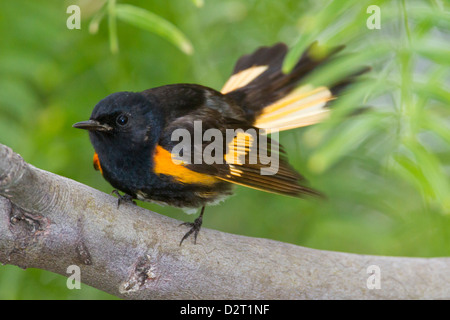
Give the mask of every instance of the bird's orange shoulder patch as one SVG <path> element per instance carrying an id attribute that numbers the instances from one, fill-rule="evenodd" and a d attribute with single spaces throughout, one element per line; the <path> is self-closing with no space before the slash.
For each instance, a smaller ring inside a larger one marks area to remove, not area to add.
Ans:
<path id="1" fill-rule="evenodd" d="M 103 171 L 101 165 L 100 166 L 100 161 L 97 153 L 94 153 L 93 160 L 94 169 L 98 171 L 103 175 Z"/>
<path id="2" fill-rule="evenodd" d="M 191 170 L 184 165 L 182 161 L 173 158 L 170 152 L 159 145 L 157 145 L 153 156 L 154 162 L 154 172 L 159 175 L 163 174 L 172 177 L 179 182 L 186 184 L 212 185 L 220 181 L 220 180 L 213 176 L 196 172 Z"/>

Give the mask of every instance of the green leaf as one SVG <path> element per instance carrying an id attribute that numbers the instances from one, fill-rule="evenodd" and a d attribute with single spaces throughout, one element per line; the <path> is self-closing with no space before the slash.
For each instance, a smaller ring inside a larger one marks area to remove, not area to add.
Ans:
<path id="1" fill-rule="evenodd" d="M 197 6 L 199 8 L 203 7 L 204 5 L 204 0 L 192 0 L 192 1 L 196 7 Z"/>
<path id="2" fill-rule="evenodd" d="M 324 6 L 317 7 L 316 12 L 305 15 L 300 21 L 302 29 L 300 38 L 296 43 L 289 51 L 283 64 L 283 72 L 287 73 L 292 70 L 292 69 L 309 45 L 318 39 L 323 38 L 322 34 L 326 31 L 329 33 L 328 37 L 331 41 L 336 33 L 350 25 L 354 24 L 355 20 L 353 13 L 357 11 L 354 7 L 352 10 L 352 3 L 349 1 L 330 1 Z M 327 47 L 321 47 L 322 52 L 326 51 Z M 335 23 L 330 27 L 330 22 Z"/>
<path id="3" fill-rule="evenodd" d="M 183 52 L 189 55 L 193 53 L 193 47 L 191 43 L 183 33 L 178 28 L 168 21 L 157 15 L 149 11 L 132 5 L 124 4 L 120 4 L 116 6 L 115 13 L 119 19 L 137 27 L 159 35 L 175 45 Z"/>
<path id="4" fill-rule="evenodd" d="M 104 6 L 94 15 L 89 24 L 89 25 L 88 29 L 91 34 L 96 34 L 98 31 L 101 20 L 102 20 L 106 13 L 106 7 Z"/>
<path id="5" fill-rule="evenodd" d="M 326 142 L 314 153 L 313 153 L 308 162 L 308 166 L 312 172 L 322 173 L 328 169 L 344 155 L 357 148 L 373 133 L 379 119 L 375 115 L 370 116 L 368 115 L 364 118 L 353 118 L 341 124 L 339 134 L 335 134 L 334 136 L 329 136 Z"/>
<path id="6" fill-rule="evenodd" d="M 314 36 L 308 35 L 303 35 L 298 41 L 289 51 L 283 64 L 283 72 L 288 73 L 290 72 L 297 62 L 303 53 L 307 48 L 314 40 Z"/>
<path id="7" fill-rule="evenodd" d="M 450 64 L 450 48 L 446 48 L 441 45 L 443 44 L 438 44 L 434 43 L 436 44 L 422 44 L 417 48 L 417 52 L 421 55 L 433 61 L 442 65 L 446 65 L 449 66 Z"/>
<path id="8" fill-rule="evenodd" d="M 429 98 L 435 99 L 444 103 L 448 103 L 450 100 L 450 92 L 442 85 L 435 84 L 433 83 L 429 84 L 425 83 L 414 83 L 413 86 L 414 91 L 420 95 Z"/>
<path id="9" fill-rule="evenodd" d="M 433 154 L 427 151 L 424 147 L 417 143 L 412 142 L 405 145 L 411 155 L 409 157 L 403 154 L 398 154 L 394 155 L 395 161 L 399 164 L 401 169 L 405 170 L 403 173 L 407 172 L 412 183 L 420 190 L 425 201 L 431 204 L 438 205 L 442 207 L 444 213 L 449 213 L 450 207 L 450 202 L 449 198 L 450 190 L 447 176 L 444 172 L 438 158 Z"/>
<path id="10" fill-rule="evenodd" d="M 107 5 L 108 15 L 109 34 L 110 42 L 110 49 L 113 54 L 117 53 L 119 49 L 118 44 L 117 28 L 116 19 L 116 8 L 117 8 L 115 0 L 109 0 Z"/>

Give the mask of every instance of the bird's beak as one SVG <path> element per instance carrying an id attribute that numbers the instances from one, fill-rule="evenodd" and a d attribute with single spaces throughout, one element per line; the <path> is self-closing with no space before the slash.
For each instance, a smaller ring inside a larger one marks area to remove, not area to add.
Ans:
<path id="1" fill-rule="evenodd" d="M 113 128 L 110 126 L 106 124 L 103 124 L 95 120 L 86 120 L 88 121 L 84 121 L 73 124 L 72 126 L 75 128 L 83 129 L 93 131 L 111 131 Z"/>

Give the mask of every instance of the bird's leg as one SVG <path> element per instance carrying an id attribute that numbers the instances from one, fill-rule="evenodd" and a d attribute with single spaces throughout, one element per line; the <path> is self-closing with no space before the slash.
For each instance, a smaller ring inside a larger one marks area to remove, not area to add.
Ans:
<path id="1" fill-rule="evenodd" d="M 180 242 L 180 247 L 182 243 L 185 239 L 187 239 L 193 232 L 194 234 L 194 244 L 196 244 L 197 237 L 199 232 L 201 228 L 205 206 L 203 206 L 200 213 L 199 217 L 194 220 L 194 222 L 187 222 L 180 224 L 180 226 L 183 225 L 190 226 L 191 228 L 183 237 Z"/>
<path id="2" fill-rule="evenodd" d="M 113 194 L 117 195 L 118 199 L 117 206 L 118 209 L 122 203 L 131 203 L 135 205 L 137 204 L 133 201 L 133 197 L 130 195 L 125 193 L 124 195 L 120 195 L 120 193 L 116 189 L 112 191 L 111 194 Z"/>

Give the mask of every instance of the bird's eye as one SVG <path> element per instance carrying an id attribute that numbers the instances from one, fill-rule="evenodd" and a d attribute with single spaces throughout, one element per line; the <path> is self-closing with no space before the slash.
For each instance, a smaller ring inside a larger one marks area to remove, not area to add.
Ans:
<path id="1" fill-rule="evenodd" d="M 126 125 L 128 121 L 128 117 L 126 115 L 122 114 L 117 117 L 116 121 L 118 125 L 122 126 Z"/>

